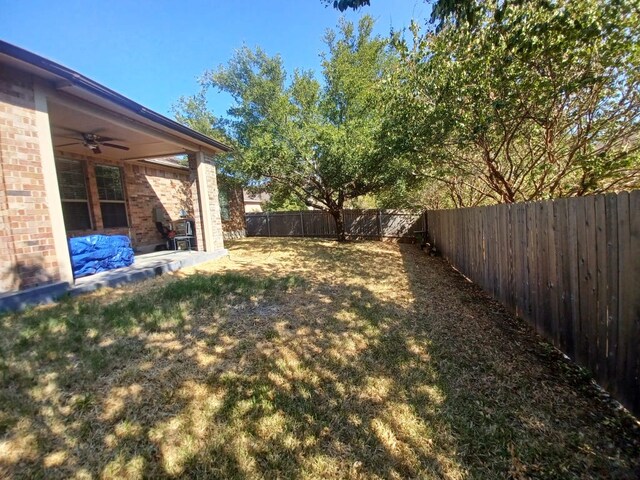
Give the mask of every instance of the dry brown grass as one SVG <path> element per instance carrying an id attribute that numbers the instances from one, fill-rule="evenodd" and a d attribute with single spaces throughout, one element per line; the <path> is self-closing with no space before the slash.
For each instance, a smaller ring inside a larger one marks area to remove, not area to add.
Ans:
<path id="1" fill-rule="evenodd" d="M 249 239 L 232 243 L 230 258 L 119 290 L 110 290 L 17 315 L 1 317 L 0 476 L 38 478 L 192 477 L 209 478 L 638 478 L 640 439 L 636 422 L 597 391 L 586 376 L 439 259 L 427 257 L 414 246 L 370 242 L 345 244 L 319 240 Z"/>

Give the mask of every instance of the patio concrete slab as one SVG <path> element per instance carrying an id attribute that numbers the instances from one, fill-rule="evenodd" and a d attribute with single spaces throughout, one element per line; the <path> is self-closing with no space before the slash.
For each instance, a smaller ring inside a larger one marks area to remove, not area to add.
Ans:
<path id="1" fill-rule="evenodd" d="M 105 287 L 115 287 L 153 277 L 223 257 L 229 253 L 225 248 L 214 252 L 184 251 L 165 251 L 146 254 L 136 256 L 133 265 L 96 274 L 76 279 L 75 283 L 69 290 L 70 295 L 76 295 L 93 291 Z"/>
<path id="2" fill-rule="evenodd" d="M 228 250 L 220 249 L 213 252 L 185 251 L 166 251 L 149 253 L 135 256 L 133 265 L 76 279 L 73 285 L 63 282 L 30 289 L 18 292 L 11 292 L 0 295 L 0 311 L 13 310 L 21 310 L 29 306 L 54 302 L 62 296 L 68 294 L 73 296 L 94 291 L 104 287 L 115 287 L 142 280 L 221 258 L 228 255 Z"/>

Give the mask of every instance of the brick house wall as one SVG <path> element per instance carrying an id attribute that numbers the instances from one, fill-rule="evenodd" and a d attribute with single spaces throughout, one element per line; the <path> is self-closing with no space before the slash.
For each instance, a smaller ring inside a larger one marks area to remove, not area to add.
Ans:
<path id="1" fill-rule="evenodd" d="M 236 187 L 226 189 L 229 206 L 229 218 L 222 220 L 223 235 L 225 240 L 229 240 L 234 239 L 246 237 L 245 222 L 245 214 L 243 194 L 242 188 Z"/>
<path id="2" fill-rule="evenodd" d="M 136 245 L 146 245 L 157 244 L 161 237 L 156 228 L 152 210 L 157 207 L 163 210 L 165 219 L 163 224 L 180 220 L 180 210 L 184 209 L 187 213 L 187 218 L 191 219 L 195 218 L 188 170 L 183 170 L 145 165 L 132 165 L 131 174 L 126 177 L 125 186 L 129 201 L 129 213 L 133 229 Z"/>
<path id="3" fill-rule="evenodd" d="M 163 213 L 165 225 L 180 220 L 180 209 L 186 209 L 188 218 L 195 218 L 189 173 L 187 169 L 167 167 L 160 165 L 105 160 L 91 157 L 60 153 L 55 158 L 78 160 L 83 162 L 92 220 L 93 229 L 67 231 L 67 237 L 73 237 L 93 234 L 118 235 L 126 235 L 130 237 L 133 247 L 145 251 L 164 242 L 156 227 L 153 212 L 155 208 L 160 208 Z M 104 228 L 98 194 L 95 172 L 96 165 L 115 166 L 121 168 L 129 227 L 117 228 Z"/>
<path id="4" fill-rule="evenodd" d="M 47 105 L 48 86 L 38 77 L 2 64 L 0 70 L 0 246 L 0 294 L 22 290 L 68 279 L 69 268 L 64 235 L 68 237 L 99 233 L 129 235 L 135 248 L 152 247 L 164 243 L 155 225 L 154 208 L 161 208 L 165 218 L 164 224 L 180 219 L 180 209 L 186 209 L 189 218 L 195 219 L 199 250 L 203 248 L 198 196 L 198 175 L 194 168 L 177 168 L 134 161 L 112 161 L 90 156 L 77 155 L 51 150 L 50 121 Z M 57 190 L 53 158 L 81 161 L 84 168 L 92 226 L 90 230 L 63 231 L 60 204 L 53 205 L 47 194 Z M 121 168 L 129 227 L 104 229 L 95 175 L 95 165 L 117 166 Z M 204 176 L 206 180 L 209 215 L 207 220 L 212 228 L 213 235 L 206 250 L 223 249 L 223 243 L 215 166 L 212 156 L 204 156 Z"/>
<path id="5" fill-rule="evenodd" d="M 213 248 L 218 249 L 224 248 L 224 242 L 221 217 L 220 214 L 219 196 L 215 163 L 214 157 L 206 155 L 204 155 L 204 162 L 207 179 L 209 202 L 209 215 L 211 219 L 214 233 Z"/>
<path id="6" fill-rule="evenodd" d="M 0 70 L 0 180 L 2 184 L 0 191 L 0 276 L 0 292 L 27 288 L 54 282 L 60 279 L 45 188 L 36 121 L 33 78 L 29 75 L 3 66 Z"/>

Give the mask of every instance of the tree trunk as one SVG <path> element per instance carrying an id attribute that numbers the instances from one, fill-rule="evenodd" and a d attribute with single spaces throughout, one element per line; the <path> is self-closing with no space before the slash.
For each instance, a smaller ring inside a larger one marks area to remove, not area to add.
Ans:
<path id="1" fill-rule="evenodd" d="M 342 214 L 342 210 L 333 210 L 329 212 L 333 217 L 336 225 L 336 230 L 337 240 L 340 242 L 346 242 L 346 234 Z"/>

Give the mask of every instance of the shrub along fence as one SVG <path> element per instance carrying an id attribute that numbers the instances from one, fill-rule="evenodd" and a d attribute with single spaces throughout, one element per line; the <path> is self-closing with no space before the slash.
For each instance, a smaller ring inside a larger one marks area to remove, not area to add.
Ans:
<path id="1" fill-rule="evenodd" d="M 247 236 L 302 237 L 335 237 L 336 233 L 334 218 L 329 214 L 321 211 L 311 210 L 307 211 L 264 213 L 249 213 L 245 215 L 246 228 Z M 367 238 L 382 239 L 386 238 L 405 239 L 414 239 L 414 231 L 425 231 L 424 215 L 420 213 L 392 210 L 343 210 L 343 219 L 347 236 L 351 238 Z"/>
<path id="2" fill-rule="evenodd" d="M 430 243 L 457 269 L 533 326 L 537 331 L 579 364 L 589 369 L 600 384 L 638 416 L 640 410 L 640 190 L 630 192 L 529 203 L 426 212 Z"/>

